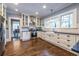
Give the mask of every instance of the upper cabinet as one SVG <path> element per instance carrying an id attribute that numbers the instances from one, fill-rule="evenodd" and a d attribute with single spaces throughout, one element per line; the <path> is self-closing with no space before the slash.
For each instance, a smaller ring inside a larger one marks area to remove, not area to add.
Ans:
<path id="1" fill-rule="evenodd" d="M 2 15 L 2 3 L 0 3 L 0 15 Z"/>
<path id="2" fill-rule="evenodd" d="M 40 18 L 33 16 L 24 15 L 23 13 L 22 18 L 22 22 L 21 20 L 22 24 L 21 22 L 23 28 L 24 27 L 30 27 L 34 25 L 37 27 L 40 27 L 41 26 L 40 22 Z"/>
<path id="3" fill-rule="evenodd" d="M 41 25 L 41 19 L 39 18 L 37 18 L 37 27 L 40 27 Z"/>
<path id="4" fill-rule="evenodd" d="M 44 19 L 40 20 L 41 26 L 42 27 L 46 26 L 45 25 L 45 22 L 44 24 L 45 20 Z"/>
<path id="5" fill-rule="evenodd" d="M 36 26 L 36 17 L 34 16 L 30 16 L 29 19 L 29 26 L 34 26 L 32 25 Z"/>
<path id="6" fill-rule="evenodd" d="M 23 22 L 22 20 L 22 26 L 26 26 L 27 28 L 28 24 L 28 16 L 27 16 L 23 14 L 22 17 Z"/>
<path id="7" fill-rule="evenodd" d="M 1 3 L 0 4 L 0 15 L 4 17 L 5 19 L 6 17 L 6 8 L 5 4 Z"/>

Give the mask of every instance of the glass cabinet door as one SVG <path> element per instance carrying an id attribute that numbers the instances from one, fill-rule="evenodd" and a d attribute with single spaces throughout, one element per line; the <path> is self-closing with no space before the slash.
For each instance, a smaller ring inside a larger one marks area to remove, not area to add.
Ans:
<path id="1" fill-rule="evenodd" d="M 28 26 L 28 16 L 25 16 L 25 25 Z"/>
<path id="2" fill-rule="evenodd" d="M 28 16 L 27 16 L 23 14 L 22 18 L 23 16 L 23 26 L 26 26 L 27 28 L 28 24 Z"/>
<path id="3" fill-rule="evenodd" d="M 40 27 L 40 18 L 37 18 L 37 27 Z"/>

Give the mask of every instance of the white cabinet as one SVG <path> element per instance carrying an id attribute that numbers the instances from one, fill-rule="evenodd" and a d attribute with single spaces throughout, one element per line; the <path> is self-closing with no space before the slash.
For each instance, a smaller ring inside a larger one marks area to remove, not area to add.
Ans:
<path id="1" fill-rule="evenodd" d="M 37 33 L 37 37 L 40 37 L 41 39 L 45 39 L 45 35 L 44 32 L 38 31 Z"/>
<path id="2" fill-rule="evenodd" d="M 37 18 L 37 21 L 36 26 L 39 27 L 41 26 L 41 19 L 39 18 Z"/>
<path id="3" fill-rule="evenodd" d="M 45 39 L 45 32 L 41 32 L 41 35 L 42 39 Z"/>
<path id="4" fill-rule="evenodd" d="M 30 40 L 31 36 L 30 38 L 30 32 L 22 32 L 22 39 L 21 37 L 22 41 L 25 41 Z"/>
<path id="5" fill-rule="evenodd" d="M 41 23 L 41 27 L 44 27 L 44 22 L 45 22 L 42 18 Z"/>
<path id="6" fill-rule="evenodd" d="M 6 15 L 6 8 L 4 4 L 2 3 L 0 3 L 0 15 L 4 17 L 5 19 Z"/>
<path id="7" fill-rule="evenodd" d="M 30 16 L 29 14 L 29 16 L 24 14 L 23 13 L 21 17 L 22 17 L 21 23 L 22 21 L 21 26 L 24 27 L 32 27 L 34 24 L 36 27 L 40 27 L 41 25 L 41 19 L 35 16 Z"/>
<path id="8" fill-rule="evenodd" d="M 29 17 L 28 19 L 29 16 L 22 14 L 21 26 L 24 27 L 28 27 L 29 25 Z"/>
<path id="9" fill-rule="evenodd" d="M 35 25 L 36 27 L 36 17 L 34 16 L 29 16 L 30 20 L 29 18 L 29 26 L 31 26 Z"/>
<path id="10" fill-rule="evenodd" d="M 37 37 L 41 37 L 40 38 L 42 37 L 41 31 L 38 31 L 37 33 Z"/>
<path id="11" fill-rule="evenodd" d="M 0 15 L 2 15 L 2 3 L 0 3 Z"/>
<path id="12" fill-rule="evenodd" d="M 75 45 L 76 41 L 77 38 L 77 40 L 78 42 L 79 38 L 77 35 L 77 37 L 75 40 L 75 35 L 63 34 L 54 33 L 52 32 L 53 33 L 49 32 L 51 33 L 45 32 L 40 32 L 39 31 L 38 36 L 44 40 L 45 40 L 53 44 L 55 43 L 56 44 L 60 46 L 64 47 L 68 49 L 70 49 Z"/>
<path id="13" fill-rule="evenodd" d="M 75 35 L 63 34 L 61 34 L 60 39 L 61 37 L 61 42 L 66 46 L 68 47 L 66 48 L 72 48 L 74 46 L 75 42 Z"/>

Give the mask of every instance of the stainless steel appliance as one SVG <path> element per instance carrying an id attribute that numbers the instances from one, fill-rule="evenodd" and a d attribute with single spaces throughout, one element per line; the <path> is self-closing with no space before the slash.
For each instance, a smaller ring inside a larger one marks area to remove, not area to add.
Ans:
<path id="1" fill-rule="evenodd" d="M 1 15 L 0 18 L 0 55 L 2 55 L 4 51 L 5 47 L 5 42 L 4 35 L 4 31 L 3 27 L 4 19 Z"/>

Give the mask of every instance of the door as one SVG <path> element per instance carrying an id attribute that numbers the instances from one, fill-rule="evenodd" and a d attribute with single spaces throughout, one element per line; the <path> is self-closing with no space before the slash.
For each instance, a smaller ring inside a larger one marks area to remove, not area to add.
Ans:
<path id="1" fill-rule="evenodd" d="M 15 36 L 14 32 L 17 28 L 18 30 L 20 26 L 20 21 L 18 20 L 12 19 L 11 24 L 12 29 L 11 27 L 12 38 L 15 38 L 16 34 Z M 20 37 L 19 33 L 18 36 Z M 15 31 L 15 33 L 16 33 L 16 32 Z"/>

